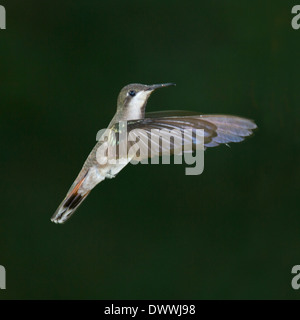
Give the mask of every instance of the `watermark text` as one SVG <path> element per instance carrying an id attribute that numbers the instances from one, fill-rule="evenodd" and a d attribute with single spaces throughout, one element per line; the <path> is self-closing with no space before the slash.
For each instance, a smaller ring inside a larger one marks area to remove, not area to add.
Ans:
<path id="1" fill-rule="evenodd" d="M 6 11 L 4 6 L 0 5 L 0 29 L 6 29 Z"/>

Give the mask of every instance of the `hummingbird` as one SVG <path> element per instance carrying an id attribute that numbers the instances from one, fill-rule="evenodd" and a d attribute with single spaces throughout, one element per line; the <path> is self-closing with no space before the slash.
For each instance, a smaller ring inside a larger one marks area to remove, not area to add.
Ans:
<path id="1" fill-rule="evenodd" d="M 250 136 L 257 127 L 254 121 L 241 117 L 229 115 L 203 115 L 198 112 L 181 110 L 171 111 L 164 111 L 145 113 L 146 105 L 151 93 L 158 89 L 176 85 L 173 83 L 166 83 L 153 85 L 135 84 L 130 84 L 122 88 L 118 96 L 116 113 L 107 127 L 114 135 L 105 140 L 108 147 L 120 144 L 120 136 L 122 129 L 121 123 L 126 121 L 128 133 L 135 129 L 142 129 L 149 133 L 153 129 L 177 129 L 181 132 L 186 129 L 204 129 L 204 148 L 215 147 L 221 144 L 225 144 L 243 141 L 246 137 Z M 69 219 L 95 186 L 107 178 L 114 178 L 129 162 L 133 158 L 129 156 L 120 163 L 112 164 L 108 162 L 101 162 L 97 156 L 97 151 L 104 142 L 99 140 L 90 153 L 77 177 L 60 205 L 50 220 L 55 223 L 61 224 L 65 222 Z M 162 156 L 162 149 L 158 148 L 155 155 Z M 169 152 L 174 147 L 170 143 Z"/>

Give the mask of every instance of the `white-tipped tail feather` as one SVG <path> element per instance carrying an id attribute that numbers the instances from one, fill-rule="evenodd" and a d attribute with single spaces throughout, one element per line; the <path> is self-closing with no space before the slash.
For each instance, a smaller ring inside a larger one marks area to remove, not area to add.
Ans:
<path id="1" fill-rule="evenodd" d="M 80 181 L 75 184 L 75 186 L 72 186 L 65 198 L 60 205 L 50 220 L 55 223 L 61 224 L 68 220 L 72 215 L 87 196 L 88 195 L 90 191 L 89 191 L 85 193 L 80 192 L 80 187 L 85 179 L 85 175 Z"/>

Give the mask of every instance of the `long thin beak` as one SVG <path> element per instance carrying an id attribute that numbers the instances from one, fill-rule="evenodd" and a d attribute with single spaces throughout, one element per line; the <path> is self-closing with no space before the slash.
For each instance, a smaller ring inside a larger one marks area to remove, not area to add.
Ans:
<path id="1" fill-rule="evenodd" d="M 176 84 L 174 83 L 166 83 L 162 84 L 159 84 L 149 85 L 147 90 L 152 91 L 156 90 L 157 89 L 166 87 L 171 86 L 176 86 Z"/>

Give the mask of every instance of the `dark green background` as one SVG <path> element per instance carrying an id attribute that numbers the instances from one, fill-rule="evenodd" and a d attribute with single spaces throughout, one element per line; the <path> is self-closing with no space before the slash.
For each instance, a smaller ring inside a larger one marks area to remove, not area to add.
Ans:
<path id="1" fill-rule="evenodd" d="M 291 28 L 291 8 L 297 1 L 95 1 L 2 1 L 7 11 L 7 30 L 0 30 L 0 104 L 1 156 L 0 263 L 7 269 L 7 290 L 0 290 L 0 299 L 233 299 L 261 299 L 300 298 L 300 292 L 291 288 L 291 267 L 300 263 L 299 171 L 299 90 L 300 32 Z M 153 94 L 148 104 L 147 111 L 179 109 L 196 110 L 203 113 L 228 113 L 254 118 L 259 127 L 254 137 L 242 143 L 210 149 L 206 152 L 204 173 L 199 176 L 185 176 L 185 165 L 130 165 L 113 180 L 104 181 L 95 189 L 70 221 L 62 226 L 51 223 L 50 218 L 78 173 L 86 157 L 94 145 L 97 131 L 107 125 L 114 114 L 118 92 L 125 85 L 133 82 L 147 83 L 176 82 L 178 87 L 165 89 Z"/>

